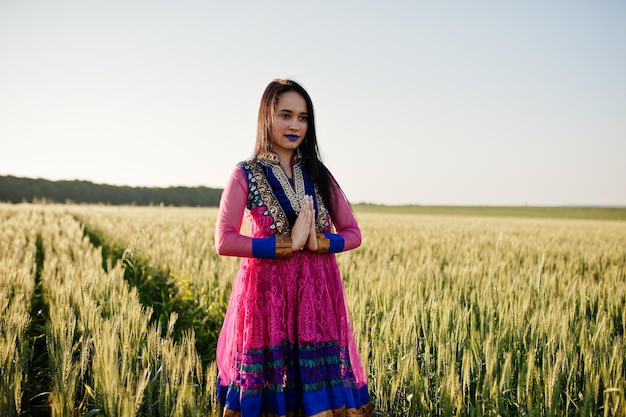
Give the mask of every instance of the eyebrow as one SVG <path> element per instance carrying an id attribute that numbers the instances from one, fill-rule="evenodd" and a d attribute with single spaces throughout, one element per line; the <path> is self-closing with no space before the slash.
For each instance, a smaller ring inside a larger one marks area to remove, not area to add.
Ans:
<path id="1" fill-rule="evenodd" d="M 282 109 L 277 111 L 280 112 L 293 113 L 293 111 L 288 109 Z M 308 112 L 302 112 L 299 114 L 304 115 L 308 115 Z"/>

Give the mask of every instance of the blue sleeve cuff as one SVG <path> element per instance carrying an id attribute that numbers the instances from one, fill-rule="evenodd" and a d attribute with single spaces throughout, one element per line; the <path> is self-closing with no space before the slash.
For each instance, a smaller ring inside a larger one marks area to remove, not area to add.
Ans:
<path id="1" fill-rule="evenodd" d="M 325 237 L 330 240 L 330 246 L 328 252 L 329 253 L 333 253 L 342 252 L 344 248 L 345 241 L 343 237 L 338 234 L 328 233 L 324 233 Z"/>
<path id="2" fill-rule="evenodd" d="M 256 238 L 252 238 L 252 256 L 255 258 L 276 258 L 276 237 Z"/>

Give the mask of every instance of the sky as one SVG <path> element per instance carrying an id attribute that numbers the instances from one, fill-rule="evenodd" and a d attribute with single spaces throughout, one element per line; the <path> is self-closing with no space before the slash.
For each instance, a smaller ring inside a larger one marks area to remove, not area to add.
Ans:
<path id="1" fill-rule="evenodd" d="M 0 175 L 153 187 L 186 186 L 224 187 L 237 162 L 250 158 L 254 147 L 258 106 L 264 88 L 275 78 L 293 78 L 307 89 L 314 103 L 318 141 L 322 157 L 352 203 L 444 205 L 581 205 L 626 206 L 626 1 L 533 0 L 515 1 L 386 1 L 374 0 L 294 1 L 128 0 L 86 1 L 0 0 Z"/>

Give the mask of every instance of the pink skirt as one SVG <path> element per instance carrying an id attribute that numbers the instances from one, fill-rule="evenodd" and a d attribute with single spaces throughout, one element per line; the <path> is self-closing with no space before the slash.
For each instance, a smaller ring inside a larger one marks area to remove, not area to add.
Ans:
<path id="1" fill-rule="evenodd" d="M 301 250 L 288 259 L 271 259 L 243 258 L 236 278 L 217 348 L 218 382 L 218 394 L 220 402 L 225 408 L 225 416 L 370 416 L 372 412 L 365 371 L 356 347 L 339 271 L 334 254 L 317 254 Z"/>

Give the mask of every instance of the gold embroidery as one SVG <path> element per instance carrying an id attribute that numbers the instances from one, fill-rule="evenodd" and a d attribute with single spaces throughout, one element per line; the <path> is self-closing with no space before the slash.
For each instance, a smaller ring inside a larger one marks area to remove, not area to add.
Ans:
<path id="1" fill-rule="evenodd" d="M 274 194 L 260 164 L 255 160 L 247 162 L 253 174 L 254 181 L 257 185 L 255 192 L 257 192 L 262 205 L 266 206 L 268 211 L 274 222 L 270 227 L 271 229 L 275 229 L 277 235 L 285 235 L 290 236 L 290 230 L 287 218 L 285 213 Z"/>
<path id="2" fill-rule="evenodd" d="M 299 163 L 293 165 L 292 169 L 294 184 L 293 188 L 282 167 L 278 164 L 272 164 L 271 168 L 273 173 L 279 181 L 293 209 L 298 214 L 301 210 L 300 202 L 304 199 L 305 195 L 304 179 L 303 178 L 302 170 Z"/>
<path id="3" fill-rule="evenodd" d="M 319 191 L 317 184 L 315 186 L 315 192 L 317 203 L 317 209 L 318 207 L 317 213 L 316 226 L 317 232 L 321 233 L 325 232 L 326 227 L 330 226 L 328 212 L 324 204 Z"/>
<path id="4" fill-rule="evenodd" d="M 297 158 L 293 168 L 295 191 L 291 186 L 282 169 L 279 165 L 279 160 L 277 155 L 273 153 L 264 153 L 257 158 L 247 161 L 248 166 L 253 176 L 248 180 L 254 183 L 256 187 L 254 193 L 259 199 L 261 204 L 266 206 L 269 214 L 275 222 L 269 228 L 276 230 L 276 234 L 290 236 L 291 234 L 291 229 L 285 213 L 282 207 L 274 194 L 262 168 L 263 165 L 270 166 L 274 174 L 278 179 L 287 196 L 294 210 L 299 214 L 300 208 L 300 202 L 304 196 L 305 190 L 304 176 L 302 170 L 301 161 Z M 321 197 L 317 184 L 314 185 L 317 207 L 316 230 L 319 234 L 325 232 L 327 227 L 331 226 L 329 220 L 328 211 L 325 206 Z"/>

